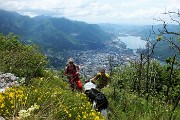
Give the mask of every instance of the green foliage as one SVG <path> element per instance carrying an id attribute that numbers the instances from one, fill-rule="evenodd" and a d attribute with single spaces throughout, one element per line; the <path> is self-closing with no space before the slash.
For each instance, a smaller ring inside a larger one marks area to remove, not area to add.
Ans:
<path id="1" fill-rule="evenodd" d="M 50 49 L 55 52 L 62 50 L 75 49 L 81 50 L 88 49 L 92 49 L 103 48 L 103 47 L 102 43 L 106 40 L 111 38 L 110 34 L 103 31 L 98 25 L 92 24 L 88 24 L 84 22 L 74 21 L 64 18 L 56 18 L 43 16 L 39 16 L 32 18 L 18 14 L 19 13 L 4 11 L 5 10 L 0 10 L 0 33 L 2 33 L 6 35 L 10 32 L 12 32 L 20 36 L 21 39 L 25 41 L 29 41 L 29 39 L 34 43 L 39 44 L 46 50 Z"/>
<path id="2" fill-rule="evenodd" d="M 28 78 L 40 75 L 42 70 L 46 66 L 47 62 L 46 58 L 41 52 L 38 46 L 34 45 L 24 45 L 18 40 L 18 36 L 11 34 L 10 34 L 6 36 L 2 35 L 0 35 L 0 71 L 3 72 L 8 72 L 13 73 L 17 76 L 22 77 L 26 77 Z"/>
<path id="3" fill-rule="evenodd" d="M 18 87 L 10 88 L 4 93 L 0 93 L 0 116 L 2 116 L 7 119 L 11 119 L 16 118 L 16 120 L 60 120 L 58 119 L 65 120 L 104 120 L 101 114 L 92 109 L 92 105 L 89 101 L 85 94 L 82 93 L 72 92 L 67 82 L 65 82 L 60 78 L 52 71 L 48 71 L 46 70 L 44 74 L 47 76 L 43 77 L 33 78 L 31 83 L 27 86 L 22 86 Z"/>
<path id="4" fill-rule="evenodd" d="M 163 39 L 163 37 L 161 36 L 157 36 L 156 40 L 159 41 Z"/>
<path id="5" fill-rule="evenodd" d="M 159 99 L 152 97 L 151 96 L 148 102 L 144 97 L 142 97 L 138 96 L 135 92 L 130 92 L 125 89 L 122 89 L 120 92 L 118 88 L 115 89 L 115 96 L 117 97 L 114 97 L 114 89 L 113 89 L 110 87 L 107 88 L 105 88 L 102 90 L 106 95 L 109 101 L 109 110 L 108 117 L 113 120 L 117 120 L 121 119 L 126 120 L 153 120 L 151 119 L 156 120 L 162 119 L 165 120 L 169 120 L 169 119 L 172 114 L 172 119 L 178 120 L 180 117 L 179 112 L 180 114 L 180 110 L 178 107 L 174 112 L 170 111 L 172 110 L 172 106 Z"/>
<path id="6" fill-rule="evenodd" d="M 180 79 L 180 72 L 178 68 L 173 69 L 173 74 L 170 72 L 172 68 L 171 65 L 173 61 L 170 57 L 166 65 L 161 65 L 161 63 L 155 60 L 150 61 L 150 65 L 148 67 L 147 62 L 143 63 L 139 61 L 134 63 L 132 62 L 124 66 L 120 66 L 113 69 L 112 77 L 110 86 L 101 90 L 106 96 L 109 102 L 109 107 L 108 118 L 113 120 L 117 120 L 121 119 L 126 120 L 133 120 L 131 119 L 140 120 L 138 119 L 144 120 L 161 119 L 165 120 L 174 119 L 179 119 L 180 107 L 175 105 L 178 98 L 180 88 L 179 83 Z M 17 119 L 38 119 L 52 119 L 50 120 L 63 119 L 67 120 L 70 119 L 90 119 L 104 119 L 101 115 L 92 109 L 91 104 L 85 95 L 77 93 L 72 93 L 67 83 L 63 81 L 63 77 L 62 72 L 58 73 L 48 70 L 44 70 L 40 73 L 42 77 L 31 78 L 31 82 L 29 82 L 29 85 L 11 89 L 4 94 L 0 94 L 1 112 L 1 116 L 9 119 L 17 117 Z M 148 74 L 148 91 L 146 91 L 147 76 Z M 9 46 L 8 50 L 12 50 L 13 46 Z M 169 81 L 169 76 L 173 75 L 171 81 Z M 169 71 L 166 70 L 169 66 Z M 15 97 L 14 101 L 11 100 Z M 167 98 L 168 100 L 168 105 L 167 102 Z"/>
<path id="7" fill-rule="evenodd" d="M 19 119 L 23 120 L 28 119 L 37 119 L 35 120 L 43 119 L 52 120 L 63 119 L 67 120 L 72 119 L 81 120 L 92 120 L 104 119 L 100 114 L 91 108 L 91 104 L 83 93 L 72 92 L 67 83 L 63 81 L 63 75 L 54 73 L 53 71 L 44 70 L 47 61 L 40 51 L 38 47 L 34 45 L 24 45 L 18 41 L 18 37 L 11 34 L 6 36 L 0 35 L 0 71 L 5 72 L 11 72 L 21 77 L 31 77 L 28 86 L 22 86 L 10 88 L 4 93 L 0 93 L 0 115 L 7 119 Z M 166 59 L 166 63 L 161 63 L 158 61 L 147 58 L 140 61 L 132 62 L 127 65 L 114 68 L 112 73 L 110 86 L 101 90 L 106 95 L 109 102 L 109 109 L 108 118 L 112 120 L 117 120 L 121 119 L 126 120 L 163 120 L 180 119 L 180 108 L 179 104 L 180 86 L 180 74 L 179 63 L 175 56 Z M 52 25 L 50 21 L 47 19 L 40 24 L 34 27 L 40 31 L 41 35 L 46 37 L 46 41 L 53 37 L 53 35 L 48 35 L 54 32 L 55 28 Z M 58 33 L 53 40 L 57 45 L 58 35 L 63 35 L 71 42 L 77 38 L 73 36 L 67 36 L 74 31 L 68 32 L 69 28 L 64 27 L 62 22 L 60 25 L 54 18 L 53 23 L 57 28 L 66 29 L 65 33 L 58 32 Z M 157 41 L 160 42 L 166 41 L 168 46 L 170 44 L 172 48 L 179 50 L 178 41 L 174 41 L 168 39 L 169 35 L 165 36 L 157 36 Z M 94 29 L 98 26 L 89 27 L 88 25 L 81 28 L 84 30 L 86 27 L 90 29 L 77 37 L 84 39 L 89 35 L 86 33 L 91 33 L 93 39 L 101 39 L 89 31 L 94 30 L 101 33 L 102 32 Z M 22 27 L 24 23 L 21 21 L 20 23 L 16 22 L 15 26 Z M 48 24 L 46 29 L 49 28 L 48 31 L 44 30 L 44 24 Z M 160 45 L 158 46 L 159 50 L 166 47 Z M 42 21 L 41 17 L 35 19 L 38 21 Z M 65 21 L 66 24 L 73 23 L 70 21 Z M 176 36 L 174 39 L 179 40 Z M 49 45 L 50 42 L 43 46 Z M 76 27 L 71 28 L 76 30 Z M 72 44 L 78 43 L 76 41 Z M 176 32 L 175 35 L 179 35 Z M 92 40 L 91 38 L 87 40 Z"/>
<path id="8" fill-rule="evenodd" d="M 151 60 L 149 65 L 145 61 L 132 62 L 128 65 L 116 67 L 113 71 L 111 79 L 111 83 L 110 87 L 103 90 L 106 94 L 110 103 L 110 107 L 111 111 L 110 116 L 114 119 L 120 118 L 129 120 L 134 119 L 138 119 L 136 120 L 143 119 L 143 120 L 150 119 L 176 119 L 180 118 L 179 114 L 180 112 L 178 105 L 180 89 L 179 90 L 180 81 L 179 77 L 180 71 L 176 64 L 173 69 L 171 64 L 175 63 L 171 57 L 165 61 L 167 61 L 167 65 L 162 65 L 159 61 L 155 60 Z"/>

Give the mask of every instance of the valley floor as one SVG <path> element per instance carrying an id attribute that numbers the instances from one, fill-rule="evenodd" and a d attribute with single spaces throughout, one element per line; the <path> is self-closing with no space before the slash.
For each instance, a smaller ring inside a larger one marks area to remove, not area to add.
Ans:
<path id="1" fill-rule="evenodd" d="M 112 67 L 113 66 L 122 65 L 129 63 L 127 62 L 138 59 L 138 56 L 133 53 L 135 52 L 131 49 L 125 48 L 123 48 L 119 46 L 112 45 L 112 43 L 107 43 L 106 46 L 106 48 L 102 49 L 95 50 L 81 51 L 66 51 L 66 56 L 67 54 L 69 58 L 70 57 L 74 58 L 76 63 L 80 65 L 81 71 L 81 75 L 83 75 L 83 77 L 88 78 L 92 77 L 98 72 L 100 68 L 105 68 L 107 73 L 110 73 L 110 63 Z"/>

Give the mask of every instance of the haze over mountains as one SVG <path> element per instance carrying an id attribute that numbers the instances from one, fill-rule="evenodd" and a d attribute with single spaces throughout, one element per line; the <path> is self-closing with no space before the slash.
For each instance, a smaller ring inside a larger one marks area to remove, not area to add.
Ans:
<path id="1" fill-rule="evenodd" d="M 28 16 L 24 16 L 19 14 L 15 12 L 9 12 L 4 10 L 0 10 L 0 33 L 6 35 L 11 32 L 18 35 L 23 42 L 33 44 L 37 44 L 42 47 L 45 53 L 55 64 L 61 62 L 59 61 L 60 57 L 66 57 L 63 55 L 58 56 L 54 53 L 58 53 L 63 51 L 72 50 L 94 50 L 103 49 L 106 47 L 107 41 L 111 41 L 112 39 L 116 38 L 119 33 L 123 34 L 127 34 L 140 37 L 145 40 L 149 36 L 152 26 L 148 25 L 144 26 L 137 26 L 109 24 L 90 24 L 80 21 L 75 21 L 64 18 L 56 18 L 49 16 L 39 16 L 32 18 Z M 161 43 L 160 48 L 156 49 L 157 53 L 156 57 L 160 57 L 159 52 L 166 52 L 162 58 L 163 59 L 167 57 L 166 55 L 170 53 L 168 49 L 167 51 L 168 44 Z M 168 29 L 179 32 L 179 25 L 169 25 Z M 162 25 L 154 25 L 154 30 L 157 34 L 160 28 L 162 28 Z M 151 40 L 156 40 L 156 35 L 151 35 Z"/>
<path id="2" fill-rule="evenodd" d="M 103 47 L 102 43 L 106 40 L 110 39 L 110 34 L 107 33 L 102 30 L 98 25 L 94 24 L 89 24 L 84 22 L 76 21 L 69 20 L 65 18 L 56 18 L 45 16 L 40 16 L 32 18 L 31 18 L 27 16 L 23 16 L 15 12 L 10 12 L 2 10 L 0 10 L 0 33 L 7 34 L 11 32 L 20 36 L 20 38 L 24 40 L 29 40 L 25 42 L 32 42 L 38 44 L 42 46 L 46 49 L 49 48 L 57 51 L 61 50 L 74 49 L 78 49 L 82 50 L 89 49 L 94 49 Z"/>

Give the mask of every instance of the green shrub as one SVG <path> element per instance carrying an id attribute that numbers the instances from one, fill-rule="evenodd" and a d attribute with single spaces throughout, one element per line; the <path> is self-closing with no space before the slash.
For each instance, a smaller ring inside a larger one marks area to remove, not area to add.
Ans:
<path id="1" fill-rule="evenodd" d="M 41 77 L 33 78 L 32 82 L 27 86 L 17 87 L 12 88 L 8 89 L 5 93 L 0 93 L 0 116 L 2 116 L 7 119 L 12 119 L 16 118 L 18 120 L 104 120 L 103 116 L 98 112 L 92 109 L 92 105 L 84 93 L 74 92 L 72 92 L 67 82 L 65 82 L 57 77 L 53 76 L 50 76 L 46 77 Z"/>
<path id="2" fill-rule="evenodd" d="M 39 47 L 35 45 L 25 45 L 21 43 L 18 39 L 18 36 L 11 34 L 5 36 L 1 34 L 0 37 L 0 71 L 3 72 L 8 73 L 6 72 L 14 73 L 16 76 L 29 78 L 33 77 L 38 76 L 42 73 L 41 72 L 47 64 L 47 60 L 46 58 L 41 52 Z"/>

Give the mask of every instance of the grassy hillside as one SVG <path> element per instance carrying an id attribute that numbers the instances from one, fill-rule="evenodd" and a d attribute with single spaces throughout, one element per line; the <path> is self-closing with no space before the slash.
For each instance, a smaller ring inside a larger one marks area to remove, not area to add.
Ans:
<path id="1" fill-rule="evenodd" d="M 103 116 L 97 111 L 92 109 L 92 105 L 87 98 L 84 93 L 72 92 L 63 74 L 63 71 L 57 71 L 46 69 L 46 60 L 38 49 L 30 45 L 24 45 L 18 41 L 17 37 L 9 35 L 7 36 L 0 35 L 0 71 L 4 73 L 9 72 L 13 73 L 21 78 L 25 76 L 25 83 L 21 83 L 20 86 L 15 86 L 6 89 L 5 93 L 0 93 L 0 115 L 6 119 L 23 120 L 60 120 L 58 119 L 67 120 L 104 120 Z M 167 120 L 180 120 L 180 108 L 179 104 L 180 96 L 180 75 L 179 62 L 174 62 L 174 58 L 167 60 L 166 65 L 162 65 L 157 61 L 145 59 L 138 61 L 132 61 L 128 64 L 124 66 L 118 66 L 113 69 L 109 87 L 103 88 L 102 91 L 106 96 L 109 102 L 109 107 L 108 118 L 111 120 L 117 120 L 121 119 L 126 120 L 160 120 L 158 119 Z M 34 55 L 32 57 L 32 51 L 36 51 Z M 11 54 L 15 53 L 13 57 Z M 81 78 L 81 79 L 83 83 L 83 78 Z M 29 64 L 25 66 L 28 62 Z"/>

